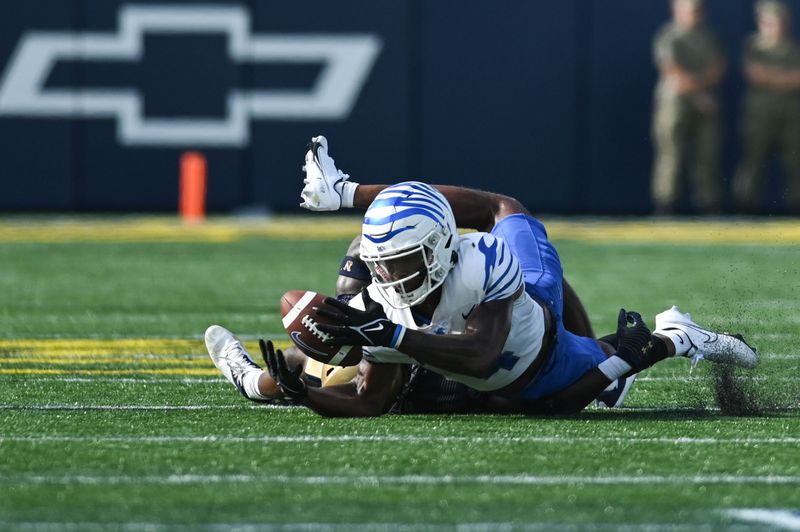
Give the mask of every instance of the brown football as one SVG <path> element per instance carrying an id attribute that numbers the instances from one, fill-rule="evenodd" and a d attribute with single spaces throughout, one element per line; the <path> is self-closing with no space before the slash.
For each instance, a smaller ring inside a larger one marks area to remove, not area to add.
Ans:
<path id="1" fill-rule="evenodd" d="M 284 327 L 295 345 L 306 355 L 316 360 L 330 365 L 343 366 L 352 366 L 358 364 L 362 357 L 362 351 L 360 346 L 335 346 L 324 343 L 325 334 L 316 327 L 317 322 L 329 324 L 329 321 L 316 316 L 312 309 L 323 305 L 326 296 L 311 291 L 293 290 L 285 293 L 281 299 L 281 314 Z"/>

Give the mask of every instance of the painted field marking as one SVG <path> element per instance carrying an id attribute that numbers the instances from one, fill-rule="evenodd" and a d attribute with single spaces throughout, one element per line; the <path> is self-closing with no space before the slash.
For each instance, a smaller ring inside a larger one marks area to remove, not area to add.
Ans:
<path id="1" fill-rule="evenodd" d="M 581 484 L 591 485 L 716 484 L 741 485 L 800 485 L 800 476 L 780 475 L 621 475 L 596 476 L 564 475 L 405 475 L 398 476 L 385 475 L 331 475 L 299 476 L 258 474 L 181 474 L 159 475 L 23 475 L 0 475 L 0 483 L 11 484 L 72 484 L 91 485 L 146 484 L 243 483 L 269 483 L 317 485 L 461 485 L 470 484 L 487 485 L 539 485 L 544 486 Z"/>
<path id="2" fill-rule="evenodd" d="M 651 377 L 645 376 L 636 378 L 636 383 L 645 382 L 671 382 L 698 383 L 709 382 L 711 378 L 701 377 L 675 376 L 655 376 Z M 800 381 L 800 376 L 795 375 L 789 376 L 749 376 L 745 374 L 740 376 L 750 381 L 761 382 L 796 382 Z"/>
<path id="3" fill-rule="evenodd" d="M 170 378 L 148 377 L 144 378 L 130 377 L 122 377 L 114 378 L 102 377 L 42 376 L 35 379 L 35 383 L 48 383 L 59 382 L 68 383 L 107 384 L 111 383 L 116 384 L 184 384 L 190 385 L 199 384 L 218 385 L 228 381 L 218 373 L 213 376 L 205 377 L 178 377 Z"/>
<path id="4" fill-rule="evenodd" d="M 310 435 L 279 436 L 277 435 L 255 436 L 208 435 L 204 436 L 177 436 L 173 435 L 153 436 L 104 436 L 36 435 L 32 436 L 14 435 L 0 435 L 0 442 L 59 443 L 199 443 L 203 444 L 254 443 L 260 444 L 279 443 L 406 443 L 410 444 L 429 443 L 466 443 L 473 444 L 482 443 L 501 444 L 534 443 L 553 444 L 576 443 L 599 443 L 689 445 L 795 445 L 800 444 L 800 438 L 796 437 L 741 438 L 683 437 L 672 438 L 666 437 L 602 437 L 536 436 L 481 436 L 473 437 L 463 436 L 387 435 L 340 435 L 332 436 Z"/>
<path id="5" fill-rule="evenodd" d="M 264 238 L 280 240 L 315 240 L 348 239 L 360 233 L 362 219 L 359 215 L 338 218 L 334 225 L 326 217 L 312 216 L 279 217 L 243 222 L 234 218 L 211 218 L 204 223 L 191 226 L 182 225 L 176 217 L 155 217 L 94 219 L 57 217 L 43 220 L 0 218 L 0 242 L 33 242 L 42 243 L 99 242 L 228 242 L 249 238 Z M 600 220 L 595 219 L 569 220 L 552 219 L 544 221 L 552 239 L 606 242 L 671 243 L 774 245 L 788 245 L 800 243 L 800 224 L 791 219 L 766 221 L 744 219 L 685 221 L 669 221 L 650 219 L 641 219 L 636 221 Z"/>
<path id="6" fill-rule="evenodd" d="M 121 338 L 117 339 L 8 339 L 0 340 L 0 375 L 22 376 L 61 375 L 135 375 L 216 377 L 220 375 L 207 355 L 205 346 L 201 340 L 162 338 Z M 292 344 L 287 339 L 275 342 L 278 349 L 285 349 Z M 245 342 L 251 352 L 258 352 L 257 344 Z M 102 366 L 98 368 L 88 368 L 80 366 Z M 30 367 L 37 365 L 46 367 Z"/>
<path id="7" fill-rule="evenodd" d="M 146 383 L 195 383 L 222 382 L 212 377 L 219 377 L 219 372 L 210 364 L 199 363 L 190 367 L 156 368 L 147 366 L 140 362 L 126 365 L 117 369 L 105 368 L 101 369 L 75 368 L 66 369 L 48 368 L 4 367 L 0 368 L 0 376 L 42 376 L 36 381 L 47 382 L 116 382 L 133 383 L 137 382 Z M 668 382 L 697 383 L 708 382 L 707 378 L 682 376 L 668 377 L 663 376 L 653 377 L 643 377 L 637 378 L 637 382 Z M 757 382 L 796 382 L 800 380 L 800 376 L 768 376 L 746 377 Z M 156 376 L 175 375 L 174 379 L 140 378 L 122 377 L 118 379 L 101 377 L 110 375 L 152 375 Z M 102 362 L 86 362 L 82 364 L 74 363 L 72 365 L 81 365 L 90 364 L 103 365 Z M 80 377 L 74 375 L 98 375 L 98 378 Z M 199 377 L 195 379 L 186 378 L 186 376 Z M 57 365 L 71 365 L 65 362 Z"/>
<path id="8" fill-rule="evenodd" d="M 316 521 L 310 522 L 272 523 L 261 522 L 257 523 L 231 522 L 206 523 L 106 522 L 24 522 L 0 521 L 0 529 L 47 531 L 100 531 L 117 530 L 129 532 L 140 531 L 148 532 L 182 530 L 193 532 L 197 530 L 213 532 L 229 532 L 233 530 L 241 532 L 287 532 L 330 531 L 401 532 L 436 531 L 459 532 L 476 532 L 563 531 L 630 531 L 634 532 L 664 530 L 668 531 L 683 530 L 694 532 L 718 530 L 718 525 L 696 523 L 686 524 L 635 522 L 637 523 L 570 524 L 547 522 L 472 522 L 444 523 L 372 522 L 350 523 Z"/>
<path id="9" fill-rule="evenodd" d="M 204 410 L 266 409 L 280 409 L 295 408 L 291 406 L 272 404 L 257 404 L 249 402 L 236 405 L 91 405 L 69 404 L 36 404 L 32 405 L 18 404 L 0 404 L 0 410 L 37 411 L 155 411 L 181 411 Z"/>
<path id="10" fill-rule="evenodd" d="M 65 363 L 72 361 L 96 361 L 100 362 L 112 360 L 122 360 L 128 362 L 153 362 L 161 360 L 178 360 L 191 363 L 197 361 L 209 361 L 208 355 L 202 354 L 175 354 L 133 353 L 129 354 L 109 353 L 83 354 L 73 352 L 69 353 L 44 355 L 38 353 L 34 354 L 10 353 L 0 354 L 0 360 L 9 363 L 15 363 L 30 362 L 34 360 L 44 360 L 48 362 L 57 361 Z"/>
<path id="11" fill-rule="evenodd" d="M 278 217 L 260 220 L 243 222 L 233 218 L 210 218 L 202 224 L 184 225 L 175 217 L 155 217 L 104 219 L 53 218 L 45 220 L 0 221 L 0 242 L 26 242 L 49 243 L 78 242 L 197 242 L 218 243 L 231 242 L 249 238 L 266 238 L 280 240 L 315 240 L 350 239 L 360 233 L 363 218 L 356 216 L 338 218 L 334 225 L 325 217 L 300 216 L 296 217 Z"/>
<path id="12" fill-rule="evenodd" d="M 267 404 L 257 404 L 247 401 L 246 406 L 228 405 L 123 405 L 91 405 L 74 403 L 70 404 L 0 404 L 0 410 L 17 410 L 22 411 L 29 410 L 33 411 L 66 410 L 86 411 L 91 410 L 202 410 L 247 408 L 256 409 L 262 408 L 285 409 L 297 408 L 299 406 Z M 649 413 L 673 415 L 683 413 L 707 415 L 713 413 L 717 413 L 721 410 L 716 407 L 639 407 L 633 406 L 599 410 L 600 409 L 591 410 L 596 414 L 610 413 L 614 415 L 625 414 L 635 415 L 641 413 Z M 783 412 L 794 412 L 800 409 L 800 403 L 789 406 L 784 406 L 766 411 Z"/>
<path id="13" fill-rule="evenodd" d="M 79 356 L 140 355 L 177 355 L 196 356 L 200 358 L 208 357 L 204 342 L 200 339 L 144 338 L 90 339 L 82 338 L 78 339 L 0 339 L 0 356 L 23 355 L 34 355 L 51 357 L 62 356 L 74 357 Z M 287 339 L 273 341 L 277 349 L 285 349 L 293 344 Z M 245 346 L 252 352 L 258 353 L 257 340 L 250 342 L 245 341 Z"/>
<path id="14" fill-rule="evenodd" d="M 0 375 L 73 375 L 77 374 L 96 375 L 173 375 L 180 376 L 189 375 L 210 377 L 219 375 L 219 371 L 213 368 L 188 368 L 154 369 L 147 368 L 133 369 L 63 369 L 41 368 L 0 368 Z"/>
<path id="15" fill-rule="evenodd" d="M 173 378 L 145 377 L 121 377 L 117 378 L 101 377 L 48 376 L 42 376 L 36 379 L 36 383 L 44 383 L 61 382 L 65 383 L 130 384 L 193 384 L 216 385 L 227 381 L 217 373 L 212 373 L 209 377 L 181 377 L 177 375 Z M 709 382 L 707 378 L 693 376 L 664 376 L 650 377 L 646 376 L 638 377 L 636 382 L 664 382 L 701 383 Z M 747 379 L 759 382 L 800 382 L 800 376 L 756 376 Z"/>
<path id="16" fill-rule="evenodd" d="M 37 356 L 15 357 L 0 357 L 0 361 L 7 365 L 11 364 L 20 365 L 41 365 L 45 364 L 49 366 L 90 365 L 122 365 L 129 366 L 133 365 L 166 366 L 201 366 L 208 367 L 211 363 L 209 357 L 202 357 L 182 358 L 166 355 L 162 357 L 152 356 L 144 357 L 132 355 L 120 356 L 116 355 L 102 356 L 78 356 L 64 357 L 43 357 Z"/>
<path id="17" fill-rule="evenodd" d="M 800 511 L 765 509 L 735 509 L 723 512 L 728 516 L 737 520 L 753 523 L 758 523 L 780 528 L 786 530 L 791 530 L 800 531 Z"/>

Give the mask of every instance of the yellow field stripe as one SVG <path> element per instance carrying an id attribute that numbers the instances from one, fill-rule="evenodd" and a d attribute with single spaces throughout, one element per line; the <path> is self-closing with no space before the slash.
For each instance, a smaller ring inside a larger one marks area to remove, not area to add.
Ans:
<path id="1" fill-rule="evenodd" d="M 221 375 L 209 358 L 202 340 L 161 338 L 130 338 L 126 339 L 32 339 L 0 340 L 0 375 L 162 375 L 215 377 Z M 244 345 L 257 360 L 261 359 L 256 342 L 248 341 Z M 277 349 L 285 349 L 292 343 L 287 340 L 275 342 Z M 102 368 L 83 368 L 79 366 L 107 366 Z M 174 355 L 193 355 L 179 358 Z M 26 367 L 32 365 L 41 367 Z"/>
<path id="2" fill-rule="evenodd" d="M 249 220 L 221 217 L 214 217 L 201 224 L 184 225 L 175 217 L 51 218 L 0 218 L 0 242 L 23 242 L 46 243 L 81 242 L 227 242 L 248 238 L 305 240 L 349 239 L 360 232 L 361 219 L 358 215 L 344 216 L 320 214 L 315 216 L 287 216 Z M 651 219 L 629 220 L 558 219 L 544 220 L 552 239 L 606 242 L 699 243 L 800 244 L 800 222 L 790 219 L 765 221 L 733 218 L 728 220 L 720 219 L 676 221 Z"/>
<path id="3" fill-rule="evenodd" d="M 326 240 L 338 238 L 351 238 L 360 233 L 362 218 L 356 216 L 316 217 L 305 216 L 301 217 L 281 217 L 246 220 L 231 218 L 212 218 L 200 224 L 184 224 L 176 217 L 125 217 L 106 219 L 78 218 L 56 218 L 19 220 L 0 219 L 0 242 L 34 242 L 45 243 L 102 241 L 123 242 L 227 242 L 248 238 L 262 238 L 292 240 Z"/>
<path id="4" fill-rule="evenodd" d="M 732 219 L 732 220 L 686 221 L 641 220 L 637 221 L 555 221 L 545 222 L 550 238 L 556 239 L 611 242 L 641 242 L 658 244 L 667 243 L 736 243 L 759 244 L 800 244 L 800 221 L 794 220 L 770 221 L 749 221 Z"/>
<path id="5" fill-rule="evenodd" d="M 196 354 L 200 357 L 207 356 L 207 352 L 203 341 L 199 339 L 137 338 L 127 338 L 123 339 L 0 339 L 0 356 L 13 354 L 22 355 L 37 355 L 45 357 L 64 357 L 73 358 L 109 355 L 129 355 L 146 354 L 159 355 Z M 245 341 L 245 346 L 251 353 L 258 354 L 258 347 L 256 342 Z M 277 349 L 286 349 L 291 343 L 288 339 L 274 342 Z"/>
<path id="6" fill-rule="evenodd" d="M 62 366 L 79 365 L 116 365 L 123 364 L 127 366 L 199 366 L 208 366 L 213 363 L 208 356 L 191 359 L 181 358 L 157 357 L 146 359 L 114 356 L 110 357 L 87 356 L 53 357 L 34 356 L 22 358 L 10 358 L 0 356 L 0 361 L 4 366 L 11 365 L 35 365 L 33 364 Z"/>
<path id="7" fill-rule="evenodd" d="M 220 376 L 220 372 L 215 367 L 211 366 L 210 368 L 173 368 L 163 369 L 159 368 L 153 369 L 127 369 L 123 368 L 117 369 L 64 369 L 42 368 L 0 368 L 0 375 L 164 375 L 187 376 L 204 376 L 213 377 Z"/>

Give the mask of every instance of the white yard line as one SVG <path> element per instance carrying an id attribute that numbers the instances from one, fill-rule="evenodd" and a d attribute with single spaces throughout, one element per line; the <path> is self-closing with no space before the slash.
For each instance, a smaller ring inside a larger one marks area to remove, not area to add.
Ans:
<path id="1" fill-rule="evenodd" d="M 247 409 L 262 409 L 281 410 L 298 408 L 300 407 L 287 404 L 265 404 L 243 403 L 239 405 L 206 405 L 202 404 L 188 405 L 137 405 L 133 404 L 111 405 L 86 405 L 78 403 L 70 404 L 0 404 L 0 410 L 37 411 L 111 411 L 115 410 L 144 411 L 148 410 L 157 411 L 186 410 L 224 410 Z M 683 413 L 692 414 L 692 413 L 707 414 L 721 411 L 715 407 L 677 407 L 626 407 L 598 410 L 591 410 L 595 413 L 609 413 L 617 415 L 648 413 L 659 413 L 671 415 Z M 796 411 L 800 404 L 778 409 L 777 411 Z"/>
<path id="2" fill-rule="evenodd" d="M 487 485 L 568 485 L 577 484 L 600 485 L 707 484 L 758 485 L 800 485 L 800 476 L 778 475 L 620 475 L 595 476 L 563 475 L 405 475 L 398 476 L 384 475 L 323 475 L 309 476 L 234 474 L 113 475 L 23 475 L 0 475 L 0 484 L 70 484 L 93 485 L 141 484 L 250 483 L 326 485 L 462 485 L 468 484 Z"/>
<path id="3" fill-rule="evenodd" d="M 136 532 L 141 531 L 183 530 L 192 531 L 227 532 L 234 530 L 242 532 L 296 531 L 300 532 L 320 530 L 382 532 L 401 532 L 425 530 L 459 532 L 470 532 L 540 531 L 615 531 L 624 530 L 638 531 L 682 530 L 693 531 L 714 530 L 711 525 L 699 524 L 645 523 L 567 524 L 540 522 L 466 522 L 450 524 L 440 523 L 377 522 L 365 523 L 302 522 L 294 523 L 184 523 L 143 523 L 61 522 L 0 522 L 0 529 L 11 528 L 21 530 L 48 531 L 73 531 L 116 530 Z"/>
<path id="4" fill-rule="evenodd" d="M 36 376 L 32 378 L 12 375 L 10 376 L 0 376 L 0 379 L 19 380 L 24 380 L 29 384 L 56 382 L 73 383 L 90 383 L 153 384 L 192 384 L 215 385 L 227 382 L 223 377 L 186 377 L 164 378 L 150 378 L 122 377 L 118 378 L 100 377 L 70 377 Z M 703 376 L 691 376 L 685 375 L 665 376 L 642 376 L 637 378 L 637 382 L 705 382 L 710 380 Z M 796 375 L 790 376 L 762 376 L 750 377 L 747 379 L 759 382 L 800 382 L 800 376 Z"/>
<path id="5" fill-rule="evenodd" d="M 800 437 L 770 437 L 766 438 L 750 437 L 746 438 L 680 437 L 676 438 L 662 437 L 581 437 L 559 436 L 435 436 L 413 435 L 335 435 L 328 436 L 316 435 L 288 435 L 242 436 L 220 435 L 196 436 L 165 435 L 159 436 L 110 436 L 32 435 L 0 435 L 0 442 L 63 443 L 202 443 L 216 444 L 237 443 L 343 443 L 347 442 L 364 443 L 409 443 L 413 444 L 426 443 L 490 443 L 494 444 L 511 443 L 603 443 L 689 445 L 766 445 L 770 444 L 789 445 L 800 445 Z"/>
<path id="6" fill-rule="evenodd" d="M 30 385 L 38 383 L 53 382 L 78 383 L 129 383 L 174 384 L 178 383 L 183 384 L 217 384 L 227 382 L 224 377 L 185 377 L 165 378 L 142 378 L 122 377 L 118 378 L 100 377 L 96 378 L 90 377 L 73 377 L 29 376 L 22 377 L 18 375 L 11 375 L 9 376 L 0 376 L 0 380 L 3 378 L 17 380 L 25 380 Z"/>
<path id="7" fill-rule="evenodd" d="M 34 404 L 30 405 L 0 404 L 0 410 L 41 411 L 55 411 L 59 410 L 76 411 L 113 411 L 117 410 L 132 411 L 171 411 L 214 410 L 257 409 L 265 408 L 268 409 L 285 409 L 294 407 L 282 405 L 264 404 L 243 403 L 239 405 L 92 405 L 70 404 Z"/>
<path id="8" fill-rule="evenodd" d="M 772 527 L 778 527 L 785 530 L 791 530 L 800 531 L 800 512 L 796 511 L 764 509 L 736 509 L 725 512 L 726 515 L 737 520 L 768 525 Z"/>
<path id="9" fill-rule="evenodd" d="M 643 382 L 694 382 L 698 383 L 705 382 L 710 382 L 710 378 L 702 376 L 642 376 L 636 378 L 636 383 Z M 750 381 L 771 383 L 769 382 L 800 382 L 800 376 L 796 375 L 788 376 L 748 376 L 744 373 L 742 377 Z"/>

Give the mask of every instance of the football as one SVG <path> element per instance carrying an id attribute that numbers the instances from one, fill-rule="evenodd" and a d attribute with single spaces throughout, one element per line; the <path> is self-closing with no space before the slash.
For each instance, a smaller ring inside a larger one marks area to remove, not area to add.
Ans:
<path id="1" fill-rule="evenodd" d="M 317 328 L 317 323 L 331 323 L 327 320 L 318 318 L 313 311 L 314 307 L 322 306 L 326 296 L 310 291 L 293 290 L 285 293 L 281 299 L 281 312 L 283 325 L 295 345 L 305 354 L 311 358 L 323 363 L 336 366 L 352 366 L 358 364 L 362 357 L 361 346 L 335 346 L 324 343 L 326 335 Z"/>

